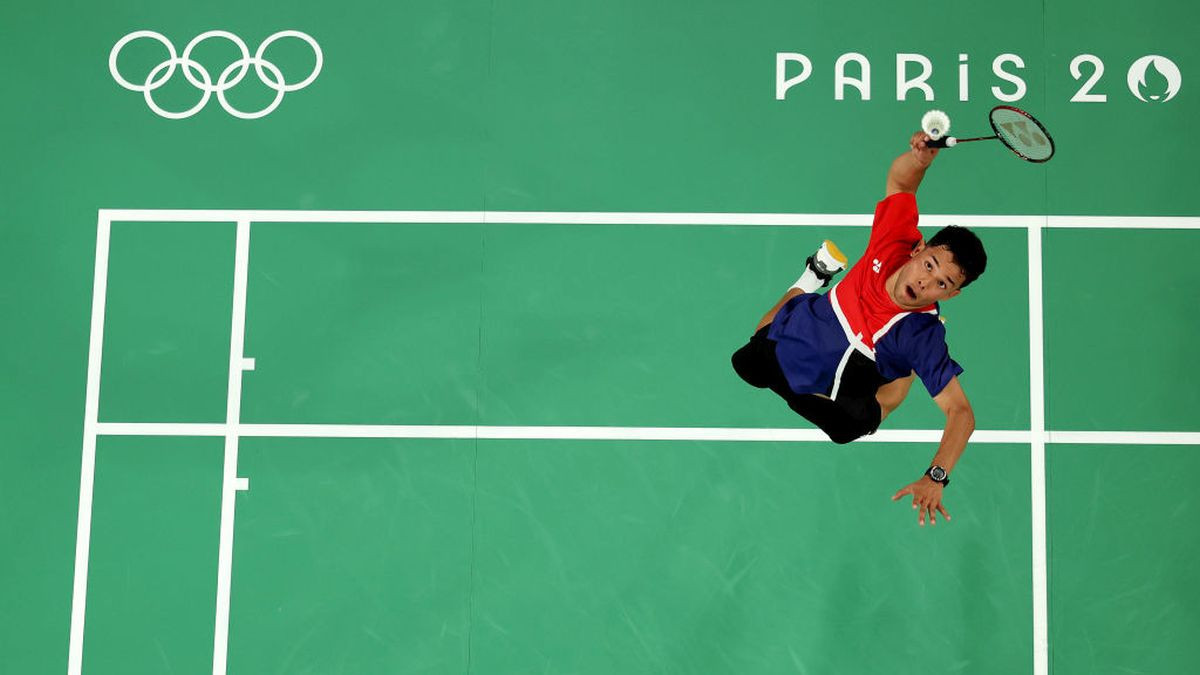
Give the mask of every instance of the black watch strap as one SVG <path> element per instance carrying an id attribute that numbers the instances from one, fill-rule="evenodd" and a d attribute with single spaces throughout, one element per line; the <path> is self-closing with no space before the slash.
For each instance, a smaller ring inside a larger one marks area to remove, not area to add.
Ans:
<path id="1" fill-rule="evenodd" d="M 949 485 L 949 479 L 945 470 L 941 467 L 937 465 L 932 465 L 924 474 L 929 477 L 935 482 L 942 484 L 944 487 Z"/>

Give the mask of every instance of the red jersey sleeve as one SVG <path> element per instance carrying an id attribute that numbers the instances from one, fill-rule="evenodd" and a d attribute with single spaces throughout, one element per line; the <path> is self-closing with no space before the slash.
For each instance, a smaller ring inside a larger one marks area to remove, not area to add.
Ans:
<path id="1" fill-rule="evenodd" d="M 900 192 L 887 197 L 879 202 L 876 208 L 868 248 L 872 247 L 881 241 L 903 237 L 907 233 L 916 230 L 919 216 L 914 193 Z"/>

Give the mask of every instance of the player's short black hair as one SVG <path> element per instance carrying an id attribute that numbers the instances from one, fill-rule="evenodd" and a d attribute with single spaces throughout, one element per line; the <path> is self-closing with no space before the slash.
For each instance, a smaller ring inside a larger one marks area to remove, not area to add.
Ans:
<path id="1" fill-rule="evenodd" d="M 956 262 L 963 271 L 965 278 L 959 289 L 964 288 L 984 273 L 987 263 L 987 256 L 982 243 L 976 234 L 966 227 L 951 225 L 941 230 L 931 239 L 927 242 L 927 246 L 943 246 L 947 248 Z"/>

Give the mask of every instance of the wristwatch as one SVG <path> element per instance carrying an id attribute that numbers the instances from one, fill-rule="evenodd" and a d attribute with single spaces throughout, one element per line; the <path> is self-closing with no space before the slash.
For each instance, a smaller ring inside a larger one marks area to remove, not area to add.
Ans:
<path id="1" fill-rule="evenodd" d="M 926 476 L 930 477 L 932 481 L 942 484 L 944 487 L 949 485 L 949 481 L 945 469 L 937 465 L 932 465 L 925 473 Z"/>

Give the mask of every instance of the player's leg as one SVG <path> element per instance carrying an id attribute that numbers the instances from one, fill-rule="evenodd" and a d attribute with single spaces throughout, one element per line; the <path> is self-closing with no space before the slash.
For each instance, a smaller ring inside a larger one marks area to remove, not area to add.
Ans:
<path id="1" fill-rule="evenodd" d="M 915 378 L 915 372 L 906 377 L 899 378 L 880 386 L 876 393 L 876 399 L 881 409 L 881 421 L 897 408 L 905 399 Z"/>
<path id="2" fill-rule="evenodd" d="M 825 432 L 834 443 L 845 444 L 874 432 L 879 426 L 878 407 L 874 400 L 836 400 L 813 394 L 799 395 L 792 394 L 784 397 L 790 408 Z"/>
<path id="3" fill-rule="evenodd" d="M 806 266 L 802 275 L 783 296 L 762 318 L 756 326 L 756 332 L 773 321 L 776 315 L 789 300 L 805 293 L 811 293 L 829 285 L 834 276 L 846 267 L 848 260 L 832 241 L 826 239 L 822 244 L 806 261 Z"/>
<path id="4" fill-rule="evenodd" d="M 874 432 L 882 420 L 880 406 L 875 397 L 880 379 L 872 361 L 856 352 L 848 362 L 843 372 L 837 400 L 817 394 L 798 394 L 792 391 L 775 355 L 775 342 L 767 337 L 768 328 L 764 327 L 757 332 L 747 345 L 735 352 L 732 359 L 733 367 L 740 377 L 753 386 L 769 389 L 785 400 L 790 408 L 826 433 L 834 443 L 843 444 Z"/>
<path id="5" fill-rule="evenodd" d="M 874 361 L 855 349 L 845 361 L 831 393 L 833 398 L 788 402 L 792 409 L 804 416 L 826 432 L 835 443 L 846 443 L 877 431 L 883 417 L 876 395 L 882 380 Z"/>
<path id="6" fill-rule="evenodd" d="M 775 316 L 791 301 L 804 293 L 812 293 L 829 284 L 834 276 L 846 267 L 847 259 L 831 241 L 827 240 L 806 261 L 805 272 L 757 324 L 755 333 L 748 343 L 734 353 L 731 360 L 734 370 L 745 381 L 755 387 L 770 389 L 785 400 L 792 409 L 825 431 L 835 442 L 844 443 L 871 432 L 878 426 L 879 416 L 877 411 L 870 420 L 864 420 L 861 413 L 857 414 L 837 405 L 829 397 L 812 394 L 799 395 L 792 391 L 775 354 L 776 343 L 767 336 Z M 877 407 L 871 388 L 870 405 Z"/>
<path id="7" fill-rule="evenodd" d="M 757 388 L 770 388 L 784 379 L 775 352 L 775 342 L 767 337 L 768 327 L 762 326 L 751 338 L 749 342 L 734 353 L 731 360 L 735 372 L 746 382 Z"/>
<path id="8" fill-rule="evenodd" d="M 792 287 L 781 298 L 761 319 L 758 323 L 755 329 L 756 333 L 761 330 L 770 325 L 779 311 L 792 299 L 805 293 L 803 289 Z"/>

